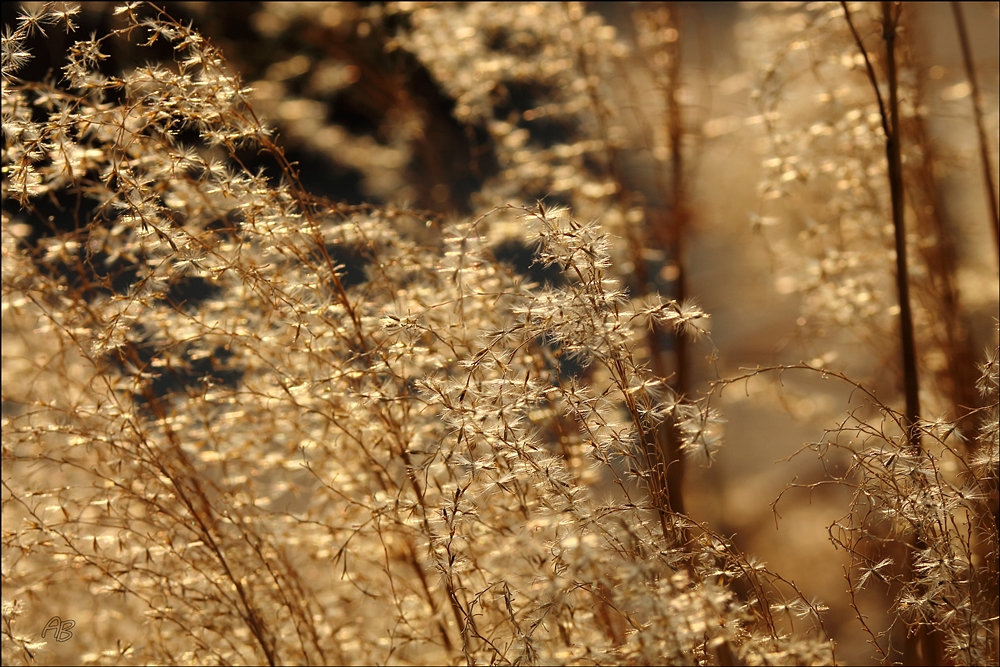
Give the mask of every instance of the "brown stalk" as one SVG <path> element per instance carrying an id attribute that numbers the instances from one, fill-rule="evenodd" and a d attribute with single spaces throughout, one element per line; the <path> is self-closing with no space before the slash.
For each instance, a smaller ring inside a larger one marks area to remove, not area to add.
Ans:
<path id="1" fill-rule="evenodd" d="M 907 263 L 904 192 L 901 152 L 901 136 L 899 124 L 898 86 L 895 53 L 896 23 L 898 19 L 898 12 L 893 16 L 891 2 L 882 2 L 883 36 L 886 47 L 887 68 L 889 91 L 889 119 L 890 133 L 887 133 L 886 142 L 896 257 L 896 278 L 900 310 L 900 332 L 904 372 L 906 441 L 914 450 L 919 450 L 920 445 L 915 426 L 919 418 L 919 390 L 912 313 L 909 292 L 909 280 Z"/>
<path id="2" fill-rule="evenodd" d="M 983 125 L 982 97 L 977 80 L 961 3 L 952 1 L 951 5 L 958 34 L 967 78 L 971 89 L 983 174 L 989 207 L 989 212 L 992 218 L 992 231 L 998 259 L 1000 262 L 1000 210 L 994 188 L 994 180 L 988 144 Z"/>
<path id="3" fill-rule="evenodd" d="M 957 283 L 958 260 L 955 243 L 955 226 L 943 204 L 942 184 L 933 171 L 937 159 L 936 150 L 930 138 L 925 118 L 918 116 L 904 120 L 901 130 L 915 147 L 914 158 L 905 168 L 906 179 L 912 184 L 905 193 L 911 209 L 915 213 L 917 230 L 921 235 L 935 238 L 935 243 L 918 249 L 927 269 L 922 292 L 930 298 L 927 307 L 939 314 L 940 327 L 930 327 L 933 344 L 944 351 L 951 363 L 936 373 L 938 380 L 946 389 L 955 416 L 960 419 L 960 430 L 971 432 L 976 429 L 968 416 L 962 416 L 968 409 L 979 406 L 980 401 L 975 390 L 977 353 L 970 338 L 968 319 L 963 311 Z M 914 90 L 914 106 L 921 106 L 922 78 Z M 966 442 L 967 452 L 974 452 L 977 447 L 975 438 Z M 912 61 L 903 65 L 921 69 L 920 64 Z"/>
<path id="4" fill-rule="evenodd" d="M 652 435 L 653 442 L 648 442 L 642 423 L 633 412 L 651 480 L 650 493 L 657 505 L 658 512 L 665 538 L 667 534 L 666 513 L 685 513 L 681 487 L 683 472 L 676 429 L 672 419 L 668 419 Z M 626 224 L 625 229 L 633 261 L 636 297 L 642 297 L 650 293 L 648 272 L 642 251 L 643 240 Z M 617 198 L 623 210 L 628 208 L 628 191 L 619 161 L 618 150 L 613 146 L 607 144 L 607 166 L 611 177 L 617 185 Z M 646 336 L 653 372 L 657 377 L 666 378 L 667 372 L 663 360 L 658 332 L 651 327 Z M 610 136 L 610 126 L 607 107 L 594 83 L 588 84 L 588 90 L 599 125 L 601 136 Z M 591 78 L 586 53 L 581 47 L 578 52 L 579 66 L 589 83 Z"/>
<path id="5" fill-rule="evenodd" d="M 684 131 L 681 106 L 678 97 L 678 87 L 681 63 L 681 32 L 677 14 L 677 4 L 672 4 L 667 25 L 675 30 L 677 38 L 667 46 L 670 54 L 667 97 L 668 109 L 667 118 L 671 157 L 671 189 L 673 205 L 670 236 L 673 243 L 674 259 L 677 270 L 675 301 L 682 304 L 687 298 L 687 279 L 685 262 L 686 212 L 682 142 Z M 673 424 L 667 423 L 664 427 L 667 432 L 667 481 L 672 503 L 679 513 L 684 511 L 681 489 L 684 475 L 684 460 Z M 679 396 L 687 396 L 690 392 L 690 354 L 687 336 L 679 330 L 674 336 L 676 363 L 676 377 L 674 388 Z"/>
<path id="6" fill-rule="evenodd" d="M 903 426 L 906 446 L 912 451 L 920 453 L 919 434 L 916 427 L 919 416 L 919 391 L 914 334 L 909 289 L 904 212 L 904 189 L 902 165 L 897 72 L 895 45 L 899 11 L 894 12 L 891 1 L 881 2 L 883 33 L 886 52 L 886 65 L 889 93 L 888 107 L 883 99 L 869 55 L 853 22 L 847 3 L 841 1 L 846 21 L 865 62 L 867 73 L 878 102 L 883 130 L 886 137 L 886 148 L 896 259 L 896 280 L 900 311 L 900 334 L 903 363 L 905 403 Z M 939 635 L 921 624 L 914 635 L 907 637 L 904 650 L 904 663 L 909 664 L 942 664 L 943 649 Z M 924 545 L 922 537 L 915 534 L 907 543 L 906 578 L 913 577 L 913 557 Z"/>
<path id="7" fill-rule="evenodd" d="M 674 299 L 681 304 L 687 297 L 687 274 L 685 260 L 686 223 L 688 216 L 684 178 L 685 165 L 682 146 L 684 131 L 682 108 L 678 95 L 682 55 L 679 11 L 677 3 L 670 3 L 664 8 L 641 10 L 656 27 L 674 31 L 674 39 L 659 48 L 665 48 L 667 63 L 665 77 L 655 76 L 667 106 L 662 122 L 670 143 L 670 159 L 671 173 L 668 179 L 660 167 L 655 170 L 656 187 L 665 195 L 672 205 L 672 209 L 646 207 L 647 225 L 645 242 L 661 249 L 670 251 L 677 271 Z M 685 512 L 682 489 L 684 477 L 684 459 L 675 423 L 668 419 L 657 431 L 657 438 L 665 464 L 667 488 L 672 508 L 681 513 Z M 670 385 L 679 396 L 690 395 L 691 386 L 689 341 L 681 331 L 675 331 L 673 335 L 676 368 Z M 652 328 L 646 333 L 653 371 L 658 377 L 668 378 L 669 373 L 664 361 L 659 330 Z M 638 255 L 634 261 L 645 290 L 648 279 L 643 259 Z M 656 76 L 658 66 L 646 55 L 646 67 Z"/>
<path id="8" fill-rule="evenodd" d="M 889 98 L 888 109 L 881 93 L 876 76 L 867 51 L 860 36 L 855 27 L 846 2 L 841 2 L 849 28 L 864 59 L 868 76 L 878 102 L 883 130 L 885 135 L 896 258 L 896 280 L 900 311 L 900 335 L 903 360 L 905 401 L 904 420 L 904 430 L 908 446 L 919 449 L 919 441 L 914 427 L 919 418 L 919 386 L 918 381 L 906 252 L 906 239 L 904 215 L 904 195 L 899 124 L 897 72 L 895 58 L 896 17 L 892 17 L 891 3 L 882 2 L 883 18 L 883 37 L 886 47 Z"/>

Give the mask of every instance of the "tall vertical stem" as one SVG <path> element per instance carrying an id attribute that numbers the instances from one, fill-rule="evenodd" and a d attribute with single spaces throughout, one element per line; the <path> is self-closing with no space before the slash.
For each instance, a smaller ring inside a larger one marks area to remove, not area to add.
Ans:
<path id="1" fill-rule="evenodd" d="M 898 14 L 894 16 L 891 2 L 882 1 L 883 23 L 883 37 L 886 48 L 886 62 L 889 92 L 888 111 L 888 128 L 886 143 L 896 258 L 896 279 L 900 311 L 900 333 L 903 362 L 905 402 L 904 422 L 907 443 L 915 452 L 921 448 L 915 425 L 919 417 L 919 389 L 912 312 L 910 303 L 904 213 L 904 191 L 901 152 L 901 137 L 899 116 L 897 70 L 895 56 L 896 25 Z"/>
<path id="2" fill-rule="evenodd" d="M 681 30 L 677 3 L 671 3 L 667 25 L 676 32 L 677 38 L 668 44 L 670 54 L 668 75 L 670 84 L 667 93 L 667 131 L 670 138 L 672 211 L 671 232 L 677 274 L 675 300 L 682 304 L 687 298 L 687 281 L 685 261 L 686 219 L 686 204 L 684 194 L 683 129 L 682 110 L 678 96 L 682 55 Z M 667 479 L 672 501 L 683 507 L 682 486 L 684 475 L 684 458 L 680 448 L 680 440 L 675 433 L 667 441 Z M 676 378 L 674 389 L 678 395 L 685 396 L 690 394 L 690 354 L 687 336 L 679 331 L 674 335 L 676 366 Z"/>
<path id="3" fill-rule="evenodd" d="M 904 421 L 905 444 L 912 453 L 919 454 L 921 449 L 917 426 L 919 415 L 919 392 L 914 335 L 910 302 L 904 217 L 904 196 L 899 115 L 897 68 L 895 56 L 896 29 L 899 13 L 893 14 L 893 2 L 883 1 L 881 5 L 889 92 L 888 107 L 883 99 L 871 60 L 851 17 L 847 2 L 841 2 L 846 21 L 864 59 L 868 75 L 878 102 L 885 137 L 896 257 L 896 279 L 900 311 L 900 335 L 903 360 L 905 403 Z M 940 664 L 943 653 L 939 635 L 921 623 L 905 642 L 903 659 L 905 664 Z M 927 546 L 918 529 L 906 541 L 907 558 L 905 578 L 912 581 L 914 574 L 914 559 L 917 552 Z"/>
<path id="4" fill-rule="evenodd" d="M 983 125 L 982 99 L 978 85 L 965 23 L 961 3 L 952 1 L 951 4 L 958 33 L 966 74 L 971 90 L 983 172 L 990 214 L 992 219 L 992 229 L 998 260 L 1000 262 L 1000 209 L 994 189 L 994 185 L 990 152 Z"/>

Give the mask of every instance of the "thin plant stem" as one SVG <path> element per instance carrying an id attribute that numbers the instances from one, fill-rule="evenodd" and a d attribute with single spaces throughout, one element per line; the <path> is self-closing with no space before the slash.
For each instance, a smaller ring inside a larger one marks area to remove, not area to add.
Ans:
<path id="1" fill-rule="evenodd" d="M 900 138 L 898 130 L 898 92 L 895 56 L 895 20 L 891 16 L 891 7 L 889 3 L 883 3 L 884 28 L 883 37 L 886 44 L 889 91 L 889 109 L 882 97 L 871 61 L 862 40 L 855 27 L 846 2 L 841 2 L 845 18 L 866 65 L 867 72 L 878 102 L 886 144 L 896 259 L 896 280 L 900 311 L 900 335 L 903 360 L 905 402 L 904 429 L 908 446 L 919 448 L 914 427 L 919 417 L 919 389 L 913 328 L 909 291 L 904 213 L 904 198 Z"/>
<path id="2" fill-rule="evenodd" d="M 904 193 L 901 152 L 901 136 L 899 122 L 898 87 L 895 53 L 896 29 L 899 13 L 894 14 L 891 2 L 883 1 L 881 5 L 889 92 L 889 132 L 886 137 L 886 143 L 896 258 L 896 279 L 900 310 L 900 332 L 903 361 L 905 401 L 904 424 L 906 445 L 915 452 L 920 452 L 919 437 L 916 430 L 916 423 L 919 417 L 919 400 L 916 355 L 909 290 L 904 212 Z M 922 649 L 922 663 L 941 664 L 930 656 L 937 656 L 934 638 L 922 624 L 914 637 L 908 633 L 904 653 L 905 662 L 917 665 L 921 660 L 917 655 L 918 647 Z M 923 538 L 917 533 L 911 539 L 907 551 L 907 567 L 912 577 L 914 555 L 923 545 Z"/>
<path id="3" fill-rule="evenodd" d="M 896 258 L 896 279 L 900 311 L 900 332 L 904 372 L 906 440 L 909 446 L 916 450 L 920 449 L 919 438 L 914 428 L 919 418 L 919 391 L 914 334 L 909 289 L 906 243 L 904 192 L 901 152 L 901 136 L 899 123 L 898 87 L 895 54 L 896 24 L 899 14 L 893 15 L 891 3 L 883 1 L 883 37 L 886 47 L 886 57 L 889 93 L 889 121 L 890 131 L 886 138 L 886 143 Z"/>
<path id="4" fill-rule="evenodd" d="M 981 161 L 990 214 L 992 218 L 992 231 L 997 254 L 998 262 L 1000 262 L 1000 210 L 995 190 L 993 173 L 987 139 L 984 129 L 981 93 L 978 84 L 973 61 L 961 3 L 952 1 L 951 5 L 958 34 L 967 79 L 971 88 L 976 129 L 978 136 Z"/>
<path id="5" fill-rule="evenodd" d="M 675 301 L 683 304 L 687 298 L 687 279 L 685 262 L 686 212 L 682 140 L 684 131 L 681 106 L 678 97 L 682 52 L 680 22 L 678 18 L 678 5 L 673 3 L 668 18 L 668 25 L 676 31 L 677 39 L 667 44 L 671 57 L 669 63 L 669 88 L 667 92 L 667 117 L 671 156 L 672 232 L 674 259 L 677 269 Z M 681 490 L 684 474 L 684 461 L 677 437 L 669 437 L 666 455 L 668 487 L 671 495 L 671 501 L 683 513 L 683 501 Z M 677 374 L 674 389 L 681 396 L 689 395 L 691 387 L 690 368 L 690 354 L 687 336 L 678 331 L 674 337 Z"/>
<path id="6" fill-rule="evenodd" d="M 881 5 L 883 30 L 882 35 L 886 51 L 886 68 L 888 88 L 888 106 L 882 96 L 871 60 L 853 21 L 846 2 L 841 3 L 847 24 L 864 60 L 869 79 L 878 101 L 883 130 L 886 137 L 886 149 L 896 260 L 896 281 L 900 312 L 900 332 L 905 402 L 903 425 L 906 446 L 917 454 L 920 450 L 919 435 L 916 427 L 919 417 L 919 389 L 914 335 L 909 291 L 904 210 L 904 191 L 899 120 L 898 85 L 895 52 L 896 30 L 899 12 L 894 12 L 891 2 L 883 1 Z M 934 658 L 941 655 L 935 637 L 921 626 L 916 636 L 907 638 L 904 653 L 904 663 L 915 664 L 922 660 L 918 653 L 922 650 L 924 663 L 939 664 Z M 908 576 L 912 576 L 914 552 L 923 545 L 922 538 L 917 534 L 907 546 L 907 562 Z"/>
<path id="7" fill-rule="evenodd" d="M 683 458 L 680 451 L 680 444 L 673 419 L 668 419 L 654 434 L 647 453 L 650 476 L 655 482 L 654 496 L 659 504 L 658 512 L 666 537 L 667 531 L 664 512 L 685 514 L 682 490 L 683 474 Z M 644 296 L 650 293 L 650 279 L 642 251 L 642 239 L 627 225 L 625 229 L 631 252 L 634 269 L 636 296 Z M 617 185 L 617 197 L 623 209 L 627 208 L 628 191 L 620 162 L 619 152 L 612 144 L 607 145 L 607 165 L 611 178 Z M 647 332 L 646 339 L 654 372 L 660 377 L 667 378 L 658 331 L 652 326 Z M 602 136 L 609 136 L 609 118 L 608 109 L 595 85 L 589 84 L 588 88 Z M 579 53 L 579 63 L 584 73 L 589 75 L 588 58 L 582 49 Z M 672 67 L 670 74 L 672 78 L 676 73 Z M 681 302 L 681 296 L 677 296 L 676 301 Z"/>
<path id="8" fill-rule="evenodd" d="M 666 76 L 658 80 L 667 108 L 662 120 L 665 134 L 669 139 L 671 175 L 669 181 L 660 167 L 655 170 L 656 186 L 671 203 L 670 211 L 647 209 L 646 242 L 671 252 L 677 272 L 673 298 L 680 304 L 687 298 L 686 268 L 684 260 L 685 224 L 687 217 L 682 140 L 684 135 L 682 109 L 678 96 L 681 65 L 681 35 L 678 4 L 672 2 L 664 9 L 648 10 L 649 20 L 657 21 L 652 17 L 665 15 L 663 28 L 673 32 L 674 38 L 663 45 L 667 55 Z M 676 425 L 672 419 L 667 419 L 656 433 L 666 471 L 666 483 L 671 508 L 678 513 L 686 513 L 683 494 L 685 464 Z M 682 332 L 673 332 L 675 369 L 670 385 L 678 395 L 688 396 L 691 388 L 690 359 L 689 343 Z M 646 339 L 654 372 L 659 377 L 668 378 L 668 372 L 662 349 L 660 332 L 656 326 L 647 331 Z M 648 293 L 648 273 L 641 253 L 634 253 L 634 263 L 637 268 L 637 278 L 641 276 L 640 295 Z M 647 56 L 646 62 L 651 71 L 658 71 L 651 58 Z"/>

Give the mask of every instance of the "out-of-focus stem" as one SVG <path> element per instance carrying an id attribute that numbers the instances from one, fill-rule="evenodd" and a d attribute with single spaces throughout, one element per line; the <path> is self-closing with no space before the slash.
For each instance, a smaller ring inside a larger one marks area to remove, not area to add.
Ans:
<path id="1" fill-rule="evenodd" d="M 658 511 L 665 535 L 669 532 L 665 522 L 666 512 L 685 514 L 681 485 L 683 480 L 682 458 L 679 439 L 674 421 L 668 418 L 652 435 L 651 443 L 646 442 L 642 424 L 637 421 L 651 479 L 651 495 L 659 502 Z M 627 224 L 625 231 L 632 257 L 635 276 L 636 297 L 642 297 L 650 292 L 650 280 L 643 253 L 643 239 Z M 629 207 L 628 191 L 619 161 L 619 153 L 616 147 L 609 143 L 607 147 L 607 165 L 611 178 L 616 184 L 619 203 L 623 211 Z M 666 374 L 658 332 L 653 328 L 646 333 L 653 373 L 658 377 L 665 378 Z M 608 137 L 610 127 L 608 111 L 596 87 L 590 83 L 588 89 L 602 136 Z M 579 63 L 584 74 L 591 80 L 586 53 L 581 49 L 579 55 Z M 647 448 L 647 444 L 653 444 L 653 448 Z M 671 15 L 676 10 L 671 7 Z"/>
<path id="2" fill-rule="evenodd" d="M 961 4 L 953 1 L 951 5 L 958 33 L 967 78 L 971 88 L 973 105 L 978 136 L 983 174 L 989 206 L 989 211 L 992 218 L 992 230 L 998 259 L 1000 263 L 1000 211 L 995 190 L 992 166 L 988 144 L 983 124 L 982 100 L 977 80 Z"/>
<path id="3" fill-rule="evenodd" d="M 686 206 L 684 186 L 683 133 L 682 109 L 678 96 L 681 62 L 681 33 L 676 4 L 671 4 L 668 19 L 668 27 L 674 31 L 676 39 L 668 43 L 669 61 L 667 100 L 667 133 L 670 138 L 672 214 L 671 222 L 674 259 L 677 271 L 675 300 L 681 304 L 687 299 L 687 281 L 685 261 L 686 219 Z M 669 438 L 666 455 L 668 488 L 672 496 L 671 501 L 683 509 L 683 504 L 681 492 L 684 475 L 684 458 L 680 449 L 679 439 L 675 433 L 673 438 Z M 690 365 L 688 340 L 683 332 L 677 332 L 674 337 L 676 365 L 676 381 L 673 387 L 679 396 L 690 395 Z"/>

